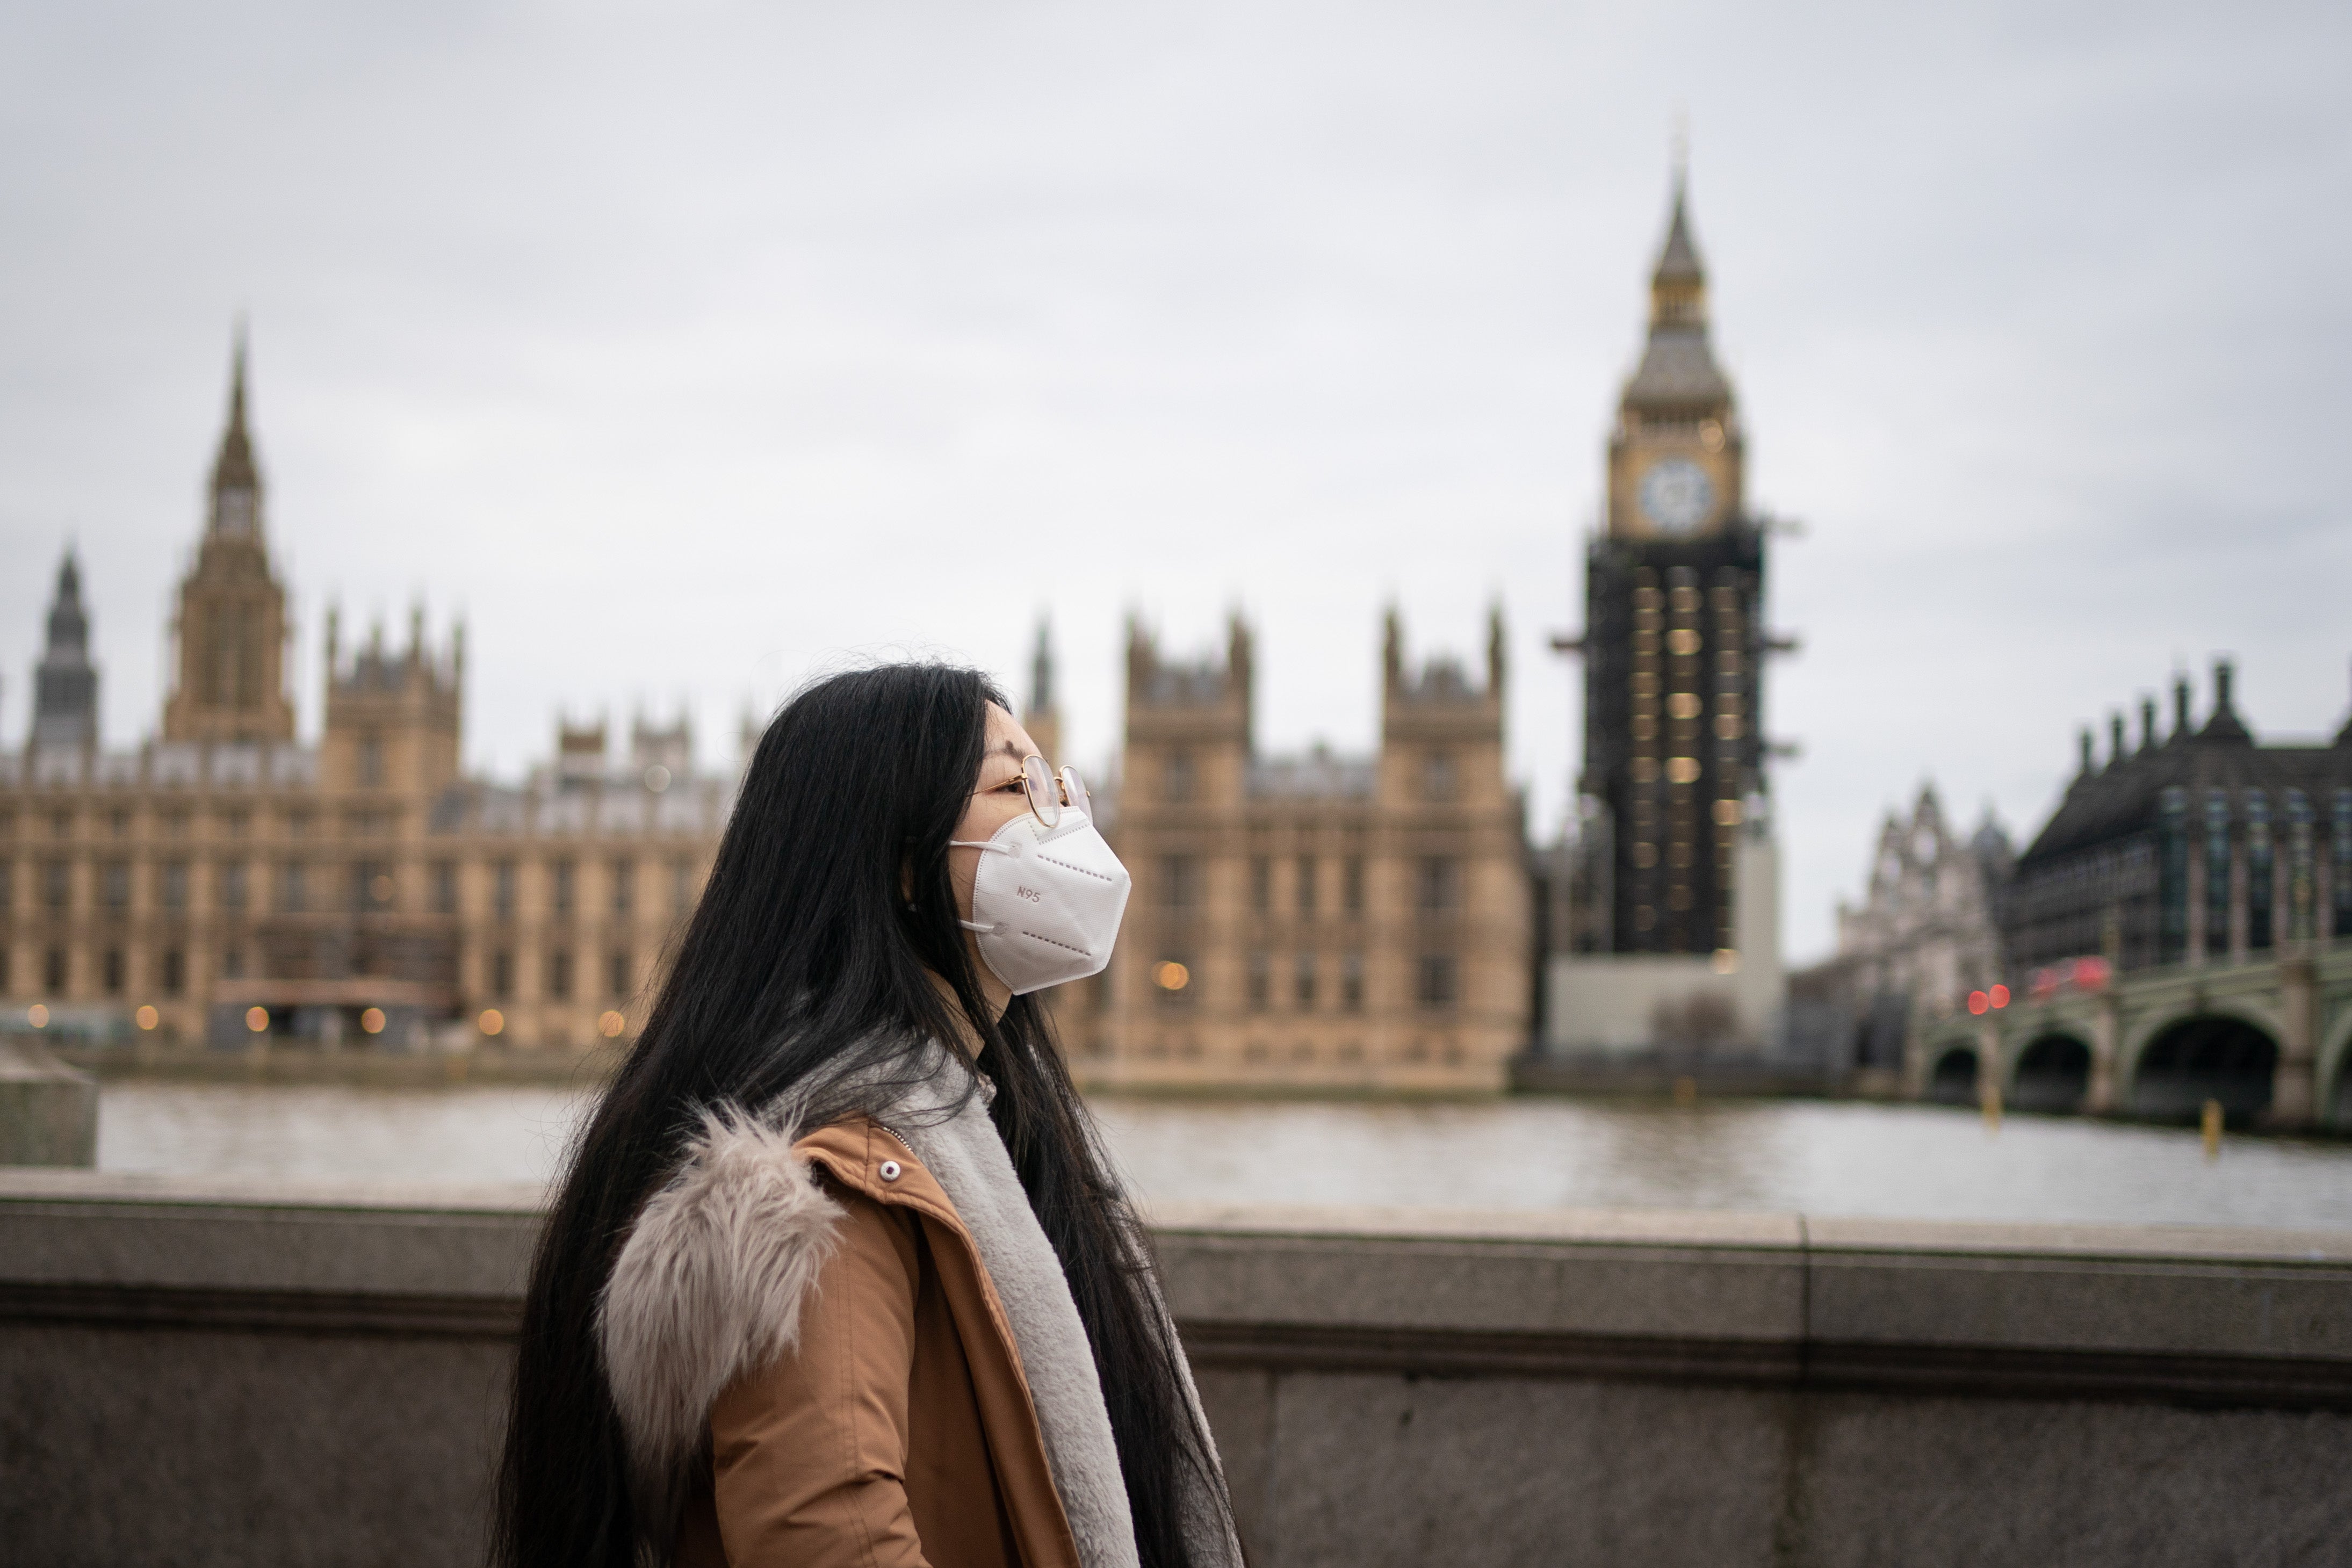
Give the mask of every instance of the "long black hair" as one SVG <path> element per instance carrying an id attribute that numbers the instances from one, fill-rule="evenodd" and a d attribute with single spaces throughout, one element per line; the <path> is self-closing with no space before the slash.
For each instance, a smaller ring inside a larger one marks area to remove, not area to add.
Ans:
<path id="1" fill-rule="evenodd" d="M 828 1101 L 825 1084 L 916 1074 L 927 1041 L 979 1040 L 978 1064 L 996 1086 L 990 1112 L 1041 1226 L 1059 1258 L 1095 1357 L 1129 1495 L 1142 1568 L 1187 1568 L 1183 1499 L 1189 1479 L 1222 1505 L 1224 1490 L 1180 1378 L 1179 1348 L 1149 1287 L 1146 1238 L 1108 1166 L 1034 998 L 1018 998 L 995 1019 L 979 988 L 949 879 L 949 841 L 967 808 L 985 750 L 986 706 L 1005 699 L 980 672 L 920 662 L 835 674 L 803 688 L 773 717 L 751 758 L 704 892 L 637 1042 L 575 1143 L 536 1253 L 525 1304 L 498 1493 L 492 1559 L 503 1568 L 632 1568 L 641 1545 L 666 1559 L 667 1522 L 635 1519 L 626 1483 L 625 1442 L 594 1337 L 597 1308 L 621 1246 L 642 1204 L 673 1172 L 705 1107 L 760 1107 L 788 1092 L 807 1099 L 814 1120 L 865 1106 Z"/>

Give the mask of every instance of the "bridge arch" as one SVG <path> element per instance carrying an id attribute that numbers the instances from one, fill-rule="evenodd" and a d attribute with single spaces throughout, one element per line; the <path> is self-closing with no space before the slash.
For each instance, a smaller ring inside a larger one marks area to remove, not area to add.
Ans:
<path id="1" fill-rule="evenodd" d="M 2218 1101 L 2231 1120 L 2250 1120 L 2270 1106 L 2280 1049 L 2277 1032 L 2246 1017 L 2244 1009 L 2216 1009 L 2176 1018 L 2152 1032 L 2140 1049 L 2131 1082 L 2130 1109 L 2143 1115 L 2192 1120 L 2207 1100 Z"/>
<path id="2" fill-rule="evenodd" d="M 2243 1022 L 2279 1042 L 2285 1038 L 2284 1021 L 2275 1011 L 2251 998 L 2242 996 L 2212 998 L 2168 1007 L 2135 1020 L 2125 1029 L 2119 1040 L 2116 1071 L 2119 1086 L 2137 1082 L 2147 1049 L 2158 1038 L 2182 1022 L 2196 1018 L 2229 1018 Z"/>
<path id="3" fill-rule="evenodd" d="M 1969 1104 L 1977 1102 L 1981 1067 L 1977 1045 L 1971 1040 L 1947 1040 L 1931 1046 L 1928 1054 L 1930 1066 L 1926 1087 L 1926 1098 L 1940 1103 Z"/>
<path id="4" fill-rule="evenodd" d="M 2017 1110 L 2061 1113 L 2081 1112 L 2088 1093 L 2093 1057 L 2091 1043 L 2075 1030 L 2054 1028 L 2036 1033 L 2016 1054 L 2011 1075 L 2009 1100 Z"/>

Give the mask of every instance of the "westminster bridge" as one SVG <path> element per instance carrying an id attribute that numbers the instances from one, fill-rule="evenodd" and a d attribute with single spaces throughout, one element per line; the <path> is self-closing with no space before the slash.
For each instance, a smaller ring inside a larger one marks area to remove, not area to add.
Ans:
<path id="1" fill-rule="evenodd" d="M 2352 939 L 2293 944 L 2240 963 L 2213 961 L 2115 972 L 2089 964 L 2011 998 L 1999 990 L 1970 999 L 1984 1011 L 1915 1019 L 1906 1051 L 1905 1086 L 1915 1097 L 1957 1101 L 1993 1100 L 2021 1109 L 2168 1118 L 2195 1116 L 2208 1101 L 2218 1102 L 2231 1120 L 2286 1129 L 2352 1125 L 2347 1078 L 2352 1056 Z"/>

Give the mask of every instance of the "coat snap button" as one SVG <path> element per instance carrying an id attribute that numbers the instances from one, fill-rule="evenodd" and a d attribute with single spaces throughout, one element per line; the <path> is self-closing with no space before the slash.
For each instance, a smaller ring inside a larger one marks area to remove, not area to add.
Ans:
<path id="1" fill-rule="evenodd" d="M 893 1182 L 898 1179 L 903 1172 L 900 1163 L 894 1160 L 886 1160 L 879 1166 L 879 1174 L 885 1182 Z"/>

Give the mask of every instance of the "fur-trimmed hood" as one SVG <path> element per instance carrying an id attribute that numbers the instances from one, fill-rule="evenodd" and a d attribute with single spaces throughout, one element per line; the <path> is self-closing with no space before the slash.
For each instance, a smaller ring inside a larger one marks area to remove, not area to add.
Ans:
<path id="1" fill-rule="evenodd" d="M 709 1412 L 719 1393 L 736 1378 L 789 1352 L 796 1342 L 801 1305 L 835 1247 L 834 1230 L 844 1211 L 814 1180 L 807 1161 L 793 1151 L 795 1133 L 728 1108 L 709 1113 L 674 1178 L 646 1203 L 620 1254 L 601 1303 L 597 1331 L 606 1377 L 628 1443 L 633 1496 L 641 1519 L 673 1523 L 703 1446 Z"/>

